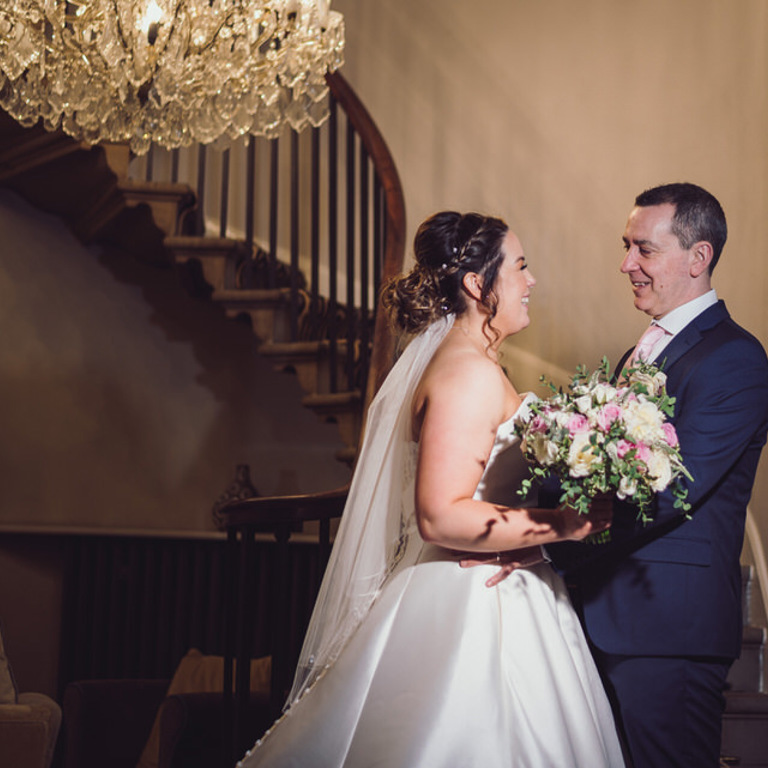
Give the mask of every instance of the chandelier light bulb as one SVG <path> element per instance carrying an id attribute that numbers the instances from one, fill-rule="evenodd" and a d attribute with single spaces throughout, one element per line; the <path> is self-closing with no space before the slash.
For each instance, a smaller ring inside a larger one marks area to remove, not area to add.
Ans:
<path id="1" fill-rule="evenodd" d="M 163 18 L 163 11 L 155 0 L 150 0 L 143 18 L 140 25 L 140 29 L 150 45 L 154 45 L 156 41 L 160 24 Z"/>

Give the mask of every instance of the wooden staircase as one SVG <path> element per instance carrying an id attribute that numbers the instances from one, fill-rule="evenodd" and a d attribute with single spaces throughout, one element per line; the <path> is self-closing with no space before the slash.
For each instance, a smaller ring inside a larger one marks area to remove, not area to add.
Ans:
<path id="1" fill-rule="evenodd" d="M 744 619 L 745 623 L 741 657 L 733 664 L 728 679 L 729 689 L 726 693 L 726 709 L 723 720 L 722 747 L 722 764 L 751 768 L 768 768 L 768 694 L 763 689 L 766 630 L 763 626 L 753 626 L 753 572 L 751 566 L 743 566 L 742 571 Z"/>
<path id="2" fill-rule="evenodd" d="M 404 206 L 402 192 L 392 159 L 372 120 L 342 77 L 336 73 L 327 77 L 331 93 L 331 121 L 321 128 L 288 137 L 291 157 L 280 165 L 277 141 L 253 140 L 247 152 L 252 161 L 257 141 L 271 146 L 272 162 L 268 176 L 272 199 L 255 202 L 252 189 L 260 181 L 252 164 L 244 178 L 246 191 L 233 190 L 228 176 L 213 193 L 206 187 L 205 160 L 211 153 L 204 148 L 190 148 L 191 161 L 180 164 L 193 169 L 192 179 L 179 174 L 179 153 L 167 153 L 165 166 L 174 168 L 169 178 L 156 179 L 163 153 L 148 162 L 136 163 L 126 146 L 112 145 L 89 148 L 60 133 L 48 133 L 39 126 L 24 128 L 0 111 L 0 184 L 14 190 L 40 209 L 63 217 L 83 242 L 109 245 L 157 267 L 173 268 L 189 293 L 216 302 L 230 318 L 247 318 L 259 342 L 259 353 L 270 358 L 276 369 L 295 373 L 305 393 L 302 403 L 325 420 L 336 422 L 344 445 L 337 457 L 351 464 L 357 448 L 366 389 L 379 383 L 367 381 L 377 298 L 381 282 L 400 270 L 404 253 Z M 224 201 L 240 197 L 248 202 L 241 228 L 228 225 L 224 202 L 218 211 L 206 210 L 206 201 L 217 197 Z M 278 210 L 278 191 L 289 190 L 290 203 Z M 269 223 L 260 227 L 253 221 L 266 218 L 255 209 L 269 206 Z M 347 291 L 340 297 L 339 273 Z M 212 220 L 220 232 L 211 235 Z M 328 244 L 318 242 L 322 233 Z"/>

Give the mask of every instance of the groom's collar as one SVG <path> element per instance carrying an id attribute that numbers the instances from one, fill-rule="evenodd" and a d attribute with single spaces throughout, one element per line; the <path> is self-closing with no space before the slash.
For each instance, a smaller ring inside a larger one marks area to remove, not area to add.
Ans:
<path id="1" fill-rule="evenodd" d="M 684 329 L 690 322 L 713 305 L 717 303 L 718 299 L 714 289 L 710 289 L 708 292 L 672 310 L 657 321 L 653 321 L 661 327 L 669 334 L 674 336 Z"/>

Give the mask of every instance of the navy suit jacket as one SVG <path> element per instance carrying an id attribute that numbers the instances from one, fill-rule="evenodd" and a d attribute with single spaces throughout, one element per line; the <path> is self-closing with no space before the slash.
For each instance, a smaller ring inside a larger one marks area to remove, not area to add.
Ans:
<path id="1" fill-rule="evenodd" d="M 721 300 L 688 324 L 662 352 L 668 392 L 676 398 L 674 419 L 685 463 L 694 479 L 686 482 L 692 507 L 690 519 L 683 518 L 668 490 L 657 497 L 653 523 L 643 526 L 630 504 L 616 503 L 610 543 L 603 545 L 569 543 L 552 548 L 553 559 L 576 589 L 577 601 L 581 603 L 586 631 L 593 643 L 605 653 L 635 655 L 739 657 L 742 631 L 740 559 L 746 511 L 768 425 L 768 361 L 760 343 L 732 320 Z"/>

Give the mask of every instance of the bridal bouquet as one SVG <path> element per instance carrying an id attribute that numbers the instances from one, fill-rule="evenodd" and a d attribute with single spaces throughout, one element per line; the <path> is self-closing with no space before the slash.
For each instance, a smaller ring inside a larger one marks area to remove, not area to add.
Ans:
<path id="1" fill-rule="evenodd" d="M 655 494 L 671 486 L 676 508 L 685 513 L 690 509 L 681 477 L 692 478 L 682 462 L 675 427 L 666 419 L 674 414 L 674 398 L 665 393 L 666 375 L 653 364 L 641 363 L 624 371 L 620 384 L 610 384 L 608 359 L 604 358 L 601 364 L 591 375 L 583 366 L 579 366 L 566 392 L 545 381 L 553 394 L 547 399 L 534 401 L 525 417 L 518 419 L 515 428 L 522 441 L 523 453 L 531 464 L 531 478 L 524 481 L 520 494 L 528 494 L 533 483 L 541 483 L 550 473 L 559 477 L 562 493 L 559 501 L 585 514 L 592 498 L 601 493 L 614 493 L 621 499 L 628 499 L 638 507 L 640 517 L 645 523 L 650 519 L 648 511 Z"/>

